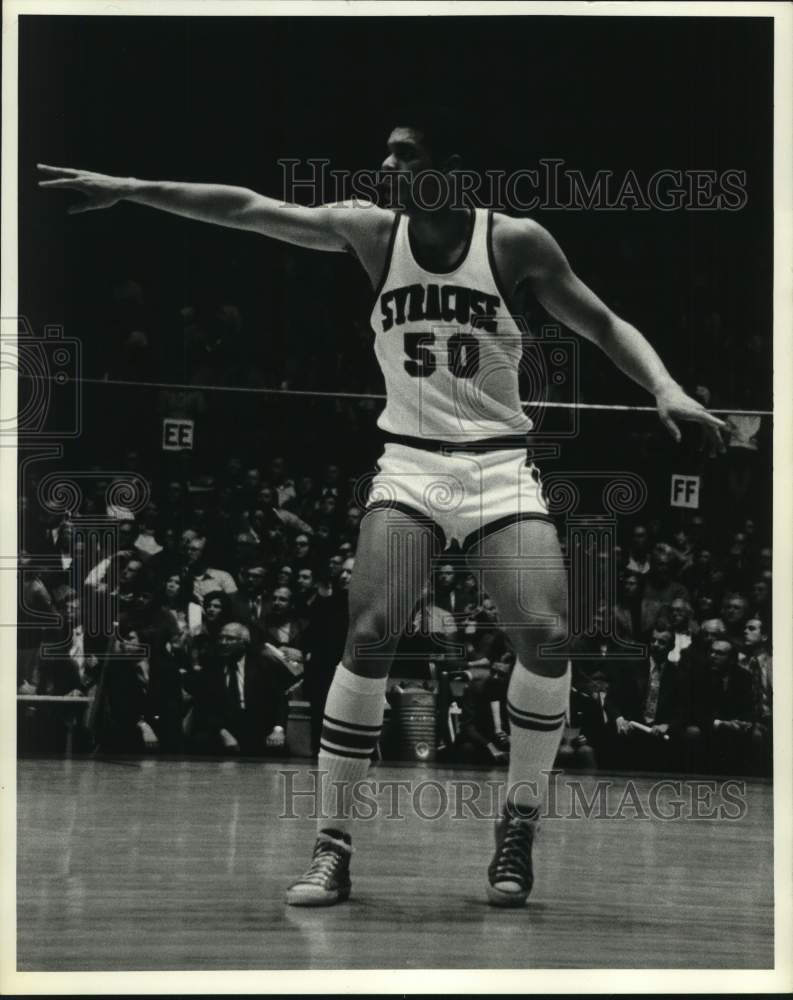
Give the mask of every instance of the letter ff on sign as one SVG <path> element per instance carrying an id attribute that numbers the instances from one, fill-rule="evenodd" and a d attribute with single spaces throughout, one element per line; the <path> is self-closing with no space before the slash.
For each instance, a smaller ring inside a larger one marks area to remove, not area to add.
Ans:
<path id="1" fill-rule="evenodd" d="M 700 476 L 694 476 L 673 474 L 671 480 L 671 491 L 670 504 L 674 507 L 699 509 Z"/>
<path id="2" fill-rule="evenodd" d="M 162 446 L 163 450 L 192 450 L 194 438 L 194 420 L 165 418 L 163 422 L 163 431 Z"/>

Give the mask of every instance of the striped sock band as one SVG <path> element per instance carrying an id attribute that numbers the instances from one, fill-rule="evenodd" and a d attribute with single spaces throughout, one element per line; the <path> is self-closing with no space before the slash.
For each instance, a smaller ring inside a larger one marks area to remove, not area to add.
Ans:
<path id="1" fill-rule="evenodd" d="M 561 677 L 547 677 L 532 673 L 516 662 L 508 688 L 507 709 L 510 722 L 510 761 L 508 777 L 508 800 L 516 806 L 538 810 L 544 799 L 547 787 L 547 771 L 552 768 L 561 739 L 568 711 L 570 679 L 570 664 Z"/>
<path id="2" fill-rule="evenodd" d="M 322 801 L 321 814 L 317 822 L 318 831 L 331 828 L 345 833 L 349 833 L 351 806 L 351 786 L 365 778 L 373 752 L 380 735 L 385 703 L 386 678 L 370 678 L 358 676 L 339 663 L 326 702 L 317 768 L 322 772 Z"/>

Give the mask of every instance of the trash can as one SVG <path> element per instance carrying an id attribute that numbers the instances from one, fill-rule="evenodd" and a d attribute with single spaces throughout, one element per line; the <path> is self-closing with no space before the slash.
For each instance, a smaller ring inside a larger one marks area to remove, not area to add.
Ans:
<path id="1" fill-rule="evenodd" d="M 397 685 L 390 691 L 390 700 L 392 708 L 391 731 L 389 741 L 393 758 L 400 761 L 434 761 L 436 757 L 436 729 L 437 695 L 434 691 L 421 687 L 404 687 Z"/>

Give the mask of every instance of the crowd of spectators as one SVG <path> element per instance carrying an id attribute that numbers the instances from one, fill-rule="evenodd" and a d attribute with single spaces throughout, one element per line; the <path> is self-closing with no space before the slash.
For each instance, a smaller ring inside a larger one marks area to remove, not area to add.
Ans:
<path id="1" fill-rule="evenodd" d="M 95 470 L 78 508 L 67 515 L 48 512 L 31 481 L 23 503 L 18 688 L 23 695 L 72 697 L 89 706 L 77 724 L 55 703 L 20 700 L 21 736 L 35 728 L 38 749 L 62 750 L 67 732 L 74 748 L 119 753 L 141 752 L 271 755 L 289 753 L 290 700 L 309 702 L 312 752 L 317 750 L 325 698 L 343 647 L 348 620 L 347 597 L 363 512 L 359 483 L 331 461 L 317 474 L 294 475 L 281 455 L 261 469 L 231 455 L 219 475 L 153 480 L 149 503 L 136 514 L 106 502 L 113 478 Z M 573 678 L 569 723 L 559 758 L 580 767 L 770 773 L 772 552 L 755 519 L 746 518 L 725 536 L 714 537 L 705 518 L 697 513 L 673 522 L 658 518 L 625 525 L 609 551 L 588 551 L 587 558 L 607 564 L 616 583 L 616 600 L 602 599 L 571 643 Z M 437 753 L 461 762 L 495 764 L 509 760 L 509 727 L 504 701 L 514 655 L 493 603 L 453 548 L 439 558 L 398 650 L 393 676 L 437 692 Z M 106 514 L 113 531 L 86 531 L 82 526 Z M 140 455 L 129 454 L 125 464 L 140 467 Z"/>

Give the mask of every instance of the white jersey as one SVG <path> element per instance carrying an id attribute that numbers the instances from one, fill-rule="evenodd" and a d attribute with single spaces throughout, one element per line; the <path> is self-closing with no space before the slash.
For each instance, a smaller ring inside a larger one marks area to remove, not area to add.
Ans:
<path id="1" fill-rule="evenodd" d="M 456 268 L 442 274 L 425 270 L 416 262 L 410 245 L 408 217 L 402 213 L 397 216 L 384 276 L 370 317 L 375 336 L 375 352 L 386 382 L 387 404 L 377 423 L 383 431 L 396 435 L 456 442 L 524 435 L 532 429 L 531 420 L 524 414 L 519 397 L 518 379 L 522 348 L 522 331 L 511 314 L 494 272 L 492 245 L 492 212 L 476 208 L 468 244 Z"/>

